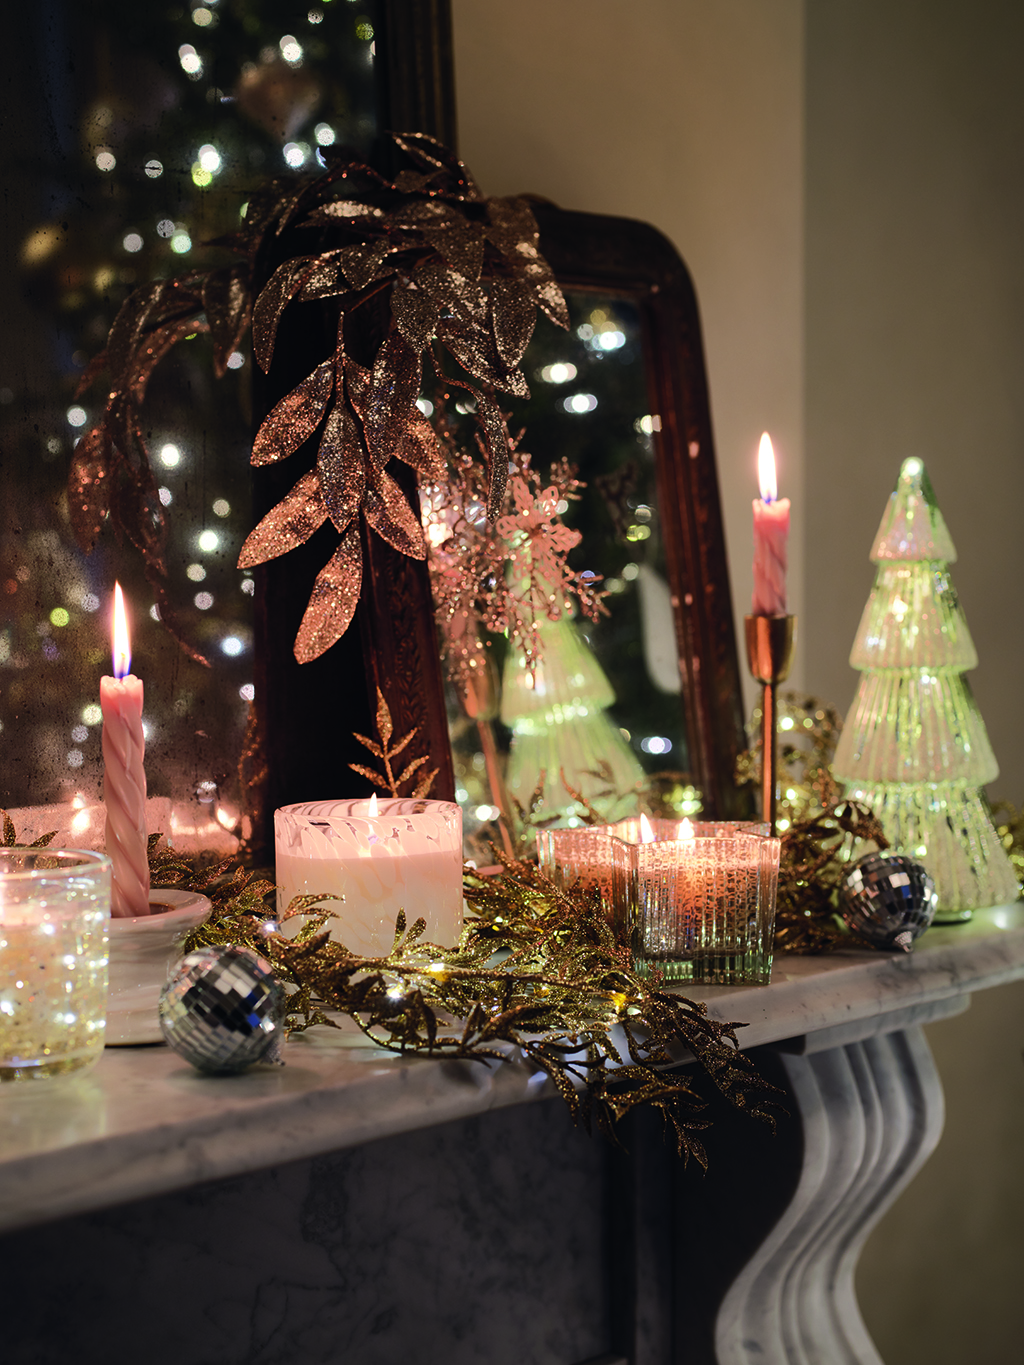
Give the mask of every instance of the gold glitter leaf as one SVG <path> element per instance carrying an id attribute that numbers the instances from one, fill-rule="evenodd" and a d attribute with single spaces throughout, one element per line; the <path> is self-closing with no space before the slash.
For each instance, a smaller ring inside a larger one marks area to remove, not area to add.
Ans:
<path id="1" fill-rule="evenodd" d="M 334 387 L 334 357 L 324 361 L 291 392 L 278 402 L 262 424 L 255 438 L 251 455 L 251 465 L 258 466 L 275 463 L 292 453 L 314 432 L 324 415 Z"/>
<path id="2" fill-rule="evenodd" d="M 383 790 L 387 790 L 387 778 L 375 770 L 361 764 L 350 762 L 348 766 L 352 770 L 371 781 L 375 786 Z M 357 735 L 355 737 L 365 743 L 361 736 Z"/>
<path id="3" fill-rule="evenodd" d="M 461 197 L 478 203 L 484 199 L 468 167 L 444 144 L 430 135 L 421 133 L 391 134 L 395 145 L 427 170 L 440 169 L 447 171 L 449 188 Z"/>
<path id="4" fill-rule="evenodd" d="M 322 496 L 336 529 L 342 533 L 358 511 L 366 490 L 366 473 L 365 454 L 357 422 L 351 412 L 338 401 L 333 408 L 324 429 L 318 452 L 317 468 Z"/>
<path id="5" fill-rule="evenodd" d="M 302 302 L 311 302 L 348 293 L 351 287 L 341 271 L 335 254 L 331 252 L 327 258 L 322 258 L 319 264 L 314 267 L 306 278 L 301 288 L 295 297 Z"/>
<path id="6" fill-rule="evenodd" d="M 392 478 L 382 471 L 377 471 L 365 497 L 364 514 L 368 525 L 389 544 L 401 553 L 418 560 L 426 559 L 426 542 L 421 524 L 402 491 Z"/>
<path id="7" fill-rule="evenodd" d="M 529 263 L 524 272 L 532 287 L 537 303 L 553 323 L 568 330 L 570 322 L 567 306 L 562 292 L 547 262 L 539 257 Z"/>
<path id="8" fill-rule="evenodd" d="M 508 479 L 509 451 L 509 440 L 506 422 L 498 406 L 489 398 L 481 394 L 477 402 L 477 412 L 490 457 L 488 499 L 488 516 L 493 519 L 498 515 L 503 501 Z"/>
<path id="9" fill-rule="evenodd" d="M 403 170 L 395 177 L 394 187 L 402 193 L 415 193 L 423 191 L 437 178 L 438 173 L 419 174 L 410 170 Z"/>
<path id="10" fill-rule="evenodd" d="M 241 263 L 211 271 L 203 283 L 201 293 L 203 307 L 214 344 L 214 368 L 217 377 L 226 375 L 228 358 L 238 347 L 248 324 L 249 299 L 248 282 L 248 270 Z"/>
<path id="11" fill-rule="evenodd" d="M 442 320 L 438 328 L 438 337 L 463 367 L 476 378 L 500 390 L 520 398 L 530 398 L 530 391 L 522 374 L 517 368 L 507 367 L 498 355 L 494 338 L 489 330 L 475 323 L 465 323 L 452 318 Z"/>
<path id="12" fill-rule="evenodd" d="M 495 279 L 490 289 L 494 332 L 498 353 L 508 367 L 518 366 L 534 331 L 536 312 L 534 301 L 530 291 L 520 282 L 510 279 Z"/>
<path id="13" fill-rule="evenodd" d="M 479 284 L 466 278 L 454 270 L 434 263 L 418 266 L 411 277 L 418 287 L 426 291 L 441 307 L 451 310 L 455 317 L 466 324 L 480 324 L 486 315 L 487 299 Z"/>
<path id="14" fill-rule="evenodd" d="M 106 347 L 107 361 L 114 385 L 126 388 L 130 381 L 135 348 L 152 314 L 163 297 L 168 287 L 167 281 L 156 281 L 133 291 L 122 305 L 111 328 Z"/>
<path id="15" fill-rule="evenodd" d="M 319 207 L 309 215 L 309 220 L 318 222 L 341 219 L 375 218 L 379 219 L 384 217 L 384 210 L 370 204 L 348 200 L 335 200 Z"/>
<path id="16" fill-rule="evenodd" d="M 382 690 L 378 685 L 377 690 L 377 703 L 376 721 L 377 729 L 385 754 L 390 740 L 393 734 L 393 723 L 390 711 Z"/>
<path id="17" fill-rule="evenodd" d="M 420 229 L 425 225 L 436 226 L 440 224 L 458 222 L 462 217 L 462 212 L 457 208 L 438 199 L 425 199 L 417 198 L 401 204 L 388 213 L 386 221 L 389 227 Z"/>
<path id="18" fill-rule="evenodd" d="M 433 337 L 440 312 L 439 306 L 428 293 L 400 281 L 392 291 L 391 308 L 395 321 L 402 335 L 413 348 L 419 351 L 424 350 Z"/>
<path id="19" fill-rule="evenodd" d="M 362 735 L 357 732 L 353 732 L 353 736 L 376 757 L 380 758 L 384 758 L 384 751 L 380 744 L 369 738 Z"/>
<path id="20" fill-rule="evenodd" d="M 78 545 L 86 554 L 92 550 L 109 509 L 110 482 L 109 475 L 110 452 L 105 427 L 99 426 L 91 429 L 78 443 L 73 453 L 68 483 L 68 509 L 72 530 Z"/>
<path id="21" fill-rule="evenodd" d="M 344 248 L 339 252 L 339 259 L 342 271 L 353 288 L 361 289 L 374 280 L 383 261 L 394 249 L 391 243 L 385 239 L 366 245 L 357 245 Z"/>
<path id="22" fill-rule="evenodd" d="M 175 323 L 164 325 L 148 335 L 138 348 L 129 392 L 134 402 L 139 405 L 143 403 L 150 378 L 157 365 L 176 344 L 190 334 L 207 332 L 209 324 L 204 320 L 191 315 Z"/>
<path id="23" fill-rule="evenodd" d="M 277 329 L 282 314 L 288 303 L 303 285 L 315 266 L 321 262 L 322 257 L 302 256 L 286 262 L 277 269 L 258 297 L 253 310 L 252 322 L 254 353 L 258 363 L 264 372 L 268 372 L 273 355 Z"/>
<path id="24" fill-rule="evenodd" d="M 353 522 L 342 538 L 334 554 L 317 577 L 294 644 L 294 654 L 300 665 L 320 656 L 345 633 L 355 612 L 359 597 L 362 574 L 362 553 L 358 523 Z"/>
<path id="25" fill-rule="evenodd" d="M 415 404 L 421 384 L 421 357 L 397 330 L 393 328 L 378 351 L 363 404 L 363 425 L 368 451 L 374 464 L 381 470 L 396 451 L 405 433 L 406 423 L 420 416 Z"/>
<path id="26" fill-rule="evenodd" d="M 414 421 L 409 424 L 402 442 L 395 453 L 397 457 L 415 470 L 422 480 L 436 481 L 442 478 L 444 471 L 444 457 L 442 448 L 436 434 L 428 421 L 424 417 L 423 421 Z"/>
<path id="27" fill-rule="evenodd" d="M 421 755 L 410 762 L 402 772 L 395 780 L 399 784 L 411 778 L 416 771 L 428 762 L 428 755 Z"/>
<path id="28" fill-rule="evenodd" d="M 484 249 L 484 238 L 483 229 L 478 223 L 455 219 L 450 225 L 437 228 L 425 227 L 422 233 L 434 248 L 462 277 L 472 281 L 479 280 L 483 263 Z"/>
<path id="29" fill-rule="evenodd" d="M 317 473 L 312 471 L 302 476 L 290 492 L 267 514 L 250 534 L 242 547 L 237 563 L 239 569 L 248 569 L 288 552 L 306 541 L 327 518 L 328 512 L 321 494 Z"/>

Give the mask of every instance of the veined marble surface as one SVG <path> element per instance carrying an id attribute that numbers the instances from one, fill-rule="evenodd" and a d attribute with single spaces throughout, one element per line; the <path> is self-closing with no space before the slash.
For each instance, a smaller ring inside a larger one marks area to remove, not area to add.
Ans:
<path id="1" fill-rule="evenodd" d="M 399 1057 L 369 1045 L 357 1031 L 319 1028 L 293 1039 L 285 1048 L 286 1065 L 226 1078 L 203 1077 L 163 1046 L 108 1049 L 94 1071 L 78 1080 L 0 1086 L 0 1231 L 17 1228 L 345 1148 L 551 1095 L 547 1083 L 522 1064 L 484 1065 Z M 910 955 L 847 953 L 815 958 L 779 957 L 770 987 L 691 987 L 682 992 L 705 1002 L 715 1017 L 749 1024 L 739 1032 L 743 1047 L 752 1047 L 925 1007 L 1024 976 L 1024 904 L 979 912 L 969 924 L 930 930 Z"/>

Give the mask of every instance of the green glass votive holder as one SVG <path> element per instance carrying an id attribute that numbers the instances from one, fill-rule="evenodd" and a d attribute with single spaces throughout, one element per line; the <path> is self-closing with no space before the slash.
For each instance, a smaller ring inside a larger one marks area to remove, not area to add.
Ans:
<path id="1" fill-rule="evenodd" d="M 538 835 L 539 864 L 560 884 L 596 885 L 614 926 L 629 943 L 635 970 L 646 976 L 658 971 L 666 981 L 711 984 L 765 984 L 770 980 L 780 845 L 763 824 L 723 822 L 680 822 L 631 817 L 613 825 L 577 830 L 547 830 Z"/>
<path id="2" fill-rule="evenodd" d="M 108 932 L 111 892 L 111 864 L 107 856 L 89 851 L 10 847 L 0 849 L 0 1081 L 39 1080 L 81 1072 L 97 1061 L 104 1047 L 108 984 Z"/>

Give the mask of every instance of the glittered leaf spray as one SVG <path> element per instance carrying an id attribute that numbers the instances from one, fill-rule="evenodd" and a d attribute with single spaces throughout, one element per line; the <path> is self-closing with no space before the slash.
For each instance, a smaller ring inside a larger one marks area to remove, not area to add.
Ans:
<path id="1" fill-rule="evenodd" d="M 258 467 L 279 463 L 319 433 L 316 464 L 262 520 L 244 543 L 238 567 L 252 568 L 299 546 L 329 520 L 340 539 L 317 578 L 293 648 L 300 663 L 319 657 L 346 632 L 354 614 L 362 583 L 362 523 L 402 554 L 423 561 L 427 552 L 421 521 L 391 473 L 394 459 L 412 467 L 421 478 L 440 478 L 444 459 L 433 430 L 417 406 L 426 351 L 440 386 L 460 388 L 472 402 L 488 472 L 487 514 L 499 514 L 508 477 L 510 442 L 497 395 L 530 396 L 520 365 L 540 308 L 561 327 L 569 326 L 565 301 L 538 247 L 539 230 L 525 199 L 483 197 L 465 166 L 437 141 L 422 134 L 392 135 L 403 169 L 390 181 L 346 151 L 324 148 L 327 172 L 298 186 L 276 183 L 251 197 L 242 229 L 217 241 L 243 258 L 227 267 L 149 284 L 132 292 L 115 321 L 105 349 L 89 366 L 79 392 L 108 375 L 104 415 L 76 446 L 69 477 L 69 509 L 77 541 L 89 551 L 106 521 L 140 551 L 164 621 L 193 657 L 200 657 L 182 638 L 166 595 L 165 522 L 139 414 L 153 369 L 178 341 L 201 330 L 212 333 L 218 375 L 251 323 L 255 358 L 265 372 L 272 362 L 279 323 L 290 304 L 330 300 L 339 317 L 334 348 L 266 417 L 255 438 L 250 462 Z M 356 363 L 348 343 L 362 308 L 383 296 L 390 304 L 387 325 L 370 366 Z M 320 249 L 286 259 L 253 301 L 257 259 L 285 230 L 308 234 Z"/>

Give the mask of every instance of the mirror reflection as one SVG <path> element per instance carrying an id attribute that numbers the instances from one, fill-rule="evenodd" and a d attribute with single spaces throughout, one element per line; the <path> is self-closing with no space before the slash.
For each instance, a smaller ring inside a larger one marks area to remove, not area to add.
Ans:
<path id="1" fill-rule="evenodd" d="M 487 840 L 499 836 L 498 812 L 534 809 L 534 818 L 575 825 L 586 812 L 583 797 L 602 818 L 612 820 L 636 811 L 638 800 L 664 815 L 689 814 L 699 809 L 699 796 L 692 784 L 673 616 L 656 479 L 657 412 L 651 413 L 641 314 L 627 296 L 579 290 L 566 292 L 572 324 L 568 333 L 542 318 L 523 360 L 532 398 L 512 404 L 509 426 L 544 486 L 548 469 L 563 458 L 574 468 L 582 487 L 553 505 L 558 520 L 580 536 L 568 556 L 569 567 L 601 596 L 596 620 L 558 598 L 556 619 L 538 618 L 539 660 L 531 667 L 525 648 L 500 636 L 488 638 L 490 694 L 483 703 L 458 704 L 458 689 L 453 689 L 450 719 L 457 783 L 469 847 L 476 856 L 486 856 Z"/>
<path id="2" fill-rule="evenodd" d="M 0 804 L 16 807 L 75 802 L 81 812 L 97 801 L 101 779 L 99 677 L 110 670 L 110 601 L 115 578 L 123 584 L 132 616 L 134 665 L 145 686 L 149 794 L 185 807 L 208 834 L 242 832 L 243 796 L 237 773 L 253 692 L 253 579 L 234 568 L 239 548 L 252 525 L 250 482 L 251 363 L 244 347 L 231 354 L 225 377 L 213 379 L 210 338 L 197 332 L 156 372 L 147 398 L 148 436 L 165 535 L 166 591 L 183 637 L 211 664 L 208 669 L 186 655 L 169 634 L 135 548 L 104 530 L 88 556 L 74 544 L 65 491 L 71 453 L 103 401 L 102 383 L 79 396 L 77 386 L 131 288 L 148 280 L 178 276 L 215 264 L 220 249 L 208 243 L 236 227 L 252 188 L 272 177 L 320 173 L 319 150 L 335 141 L 368 151 L 377 133 L 376 0 L 355 6 L 294 0 L 216 0 L 170 7 L 101 0 L 87 6 L 57 1 L 11 10 L 2 59 L 9 120 L 4 159 L 9 196 L 0 232 L 5 260 L 16 264 L 0 280 L 5 324 L 0 352 L 0 436 L 6 484 L 0 527 L 0 728 L 5 751 Z"/>

